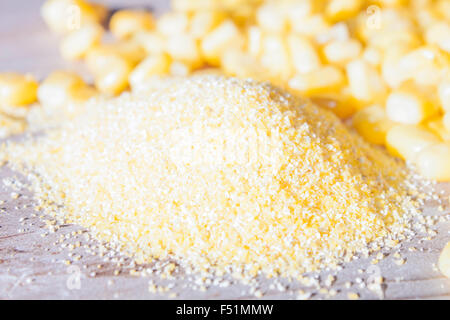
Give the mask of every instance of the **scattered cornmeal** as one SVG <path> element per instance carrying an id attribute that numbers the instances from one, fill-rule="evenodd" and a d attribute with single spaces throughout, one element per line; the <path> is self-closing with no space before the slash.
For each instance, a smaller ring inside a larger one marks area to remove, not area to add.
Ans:
<path id="1" fill-rule="evenodd" d="M 2 155 L 13 168 L 29 174 L 37 198 L 44 203 L 56 203 L 64 206 L 56 215 L 90 228 L 95 236 L 116 245 L 142 263 L 157 258 L 175 258 L 198 271 L 211 270 L 221 272 L 234 270 L 248 276 L 257 270 L 268 276 L 279 275 L 297 277 L 302 273 L 336 265 L 359 252 L 368 250 L 368 242 L 377 242 L 381 248 L 385 239 L 392 241 L 398 238 L 408 229 L 409 219 L 418 213 L 418 203 L 410 195 L 418 193 L 401 162 L 372 147 L 355 134 L 349 132 L 335 115 L 268 85 L 246 80 L 209 75 L 186 78 L 158 78 L 149 92 L 127 93 L 113 99 L 88 102 L 85 113 L 63 123 L 60 128 L 48 130 L 47 134 L 25 143 L 8 142 L 2 149 Z"/>

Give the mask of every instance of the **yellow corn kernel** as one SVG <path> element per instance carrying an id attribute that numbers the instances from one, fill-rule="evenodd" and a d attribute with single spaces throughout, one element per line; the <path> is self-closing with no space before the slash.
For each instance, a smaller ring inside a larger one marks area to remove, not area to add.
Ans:
<path id="1" fill-rule="evenodd" d="M 436 116 L 426 122 L 426 125 L 429 130 L 438 136 L 445 141 L 450 141 L 450 129 L 448 129 L 444 123 L 443 119 L 444 118 L 440 116 Z"/>
<path id="2" fill-rule="evenodd" d="M 232 20 L 226 20 L 218 26 L 205 36 L 201 42 L 201 46 L 202 54 L 209 64 L 216 66 L 220 65 L 220 60 L 221 56 L 225 50 L 232 48 L 242 48 L 244 40 L 239 30 L 235 24 Z"/>
<path id="3" fill-rule="evenodd" d="M 114 95 L 118 94 L 127 88 L 128 84 L 128 77 L 132 70 L 135 63 L 126 58 L 118 52 L 102 47 L 98 47 L 88 52 L 86 56 L 86 62 L 89 70 L 94 74 L 96 87 L 101 92 L 110 95 Z"/>
<path id="4" fill-rule="evenodd" d="M 386 101 L 386 112 L 389 119 L 396 122 L 408 124 L 418 124 L 435 114 L 438 110 L 437 106 L 424 94 L 418 90 L 413 86 L 404 85 L 398 89 L 396 89 L 390 93 Z"/>
<path id="5" fill-rule="evenodd" d="M 161 54 L 159 55 L 149 56 L 140 63 L 131 73 L 129 77 L 129 82 L 132 89 L 135 90 L 143 83 L 149 78 L 155 75 L 161 75 L 168 74 L 171 61 L 170 57 L 166 54 Z"/>
<path id="6" fill-rule="evenodd" d="M 443 123 L 446 129 L 450 131 L 450 112 L 448 112 L 444 115 L 443 119 Z"/>
<path id="7" fill-rule="evenodd" d="M 450 23 L 445 22 L 441 22 L 433 25 L 427 30 L 426 34 L 426 38 L 427 42 L 431 44 L 435 44 L 441 48 L 443 50 L 449 53 L 450 53 Z"/>
<path id="8" fill-rule="evenodd" d="M 339 22 L 328 28 L 322 33 L 320 33 L 315 37 L 315 41 L 319 44 L 324 45 L 332 41 L 346 41 L 350 40 L 350 32 L 349 28 L 347 24 L 343 22 Z"/>
<path id="9" fill-rule="evenodd" d="M 448 79 L 443 81 L 439 84 L 438 91 L 439 98 L 442 109 L 447 112 L 450 112 L 450 79 Z"/>
<path id="10" fill-rule="evenodd" d="M 189 18 L 187 14 L 179 11 L 173 12 L 168 12 L 164 14 L 157 20 L 156 27 L 158 32 L 166 36 L 169 36 L 173 35 L 186 33 L 188 31 L 189 23 Z"/>
<path id="11" fill-rule="evenodd" d="M 169 69 L 169 73 L 173 76 L 183 76 L 181 77 L 187 76 L 193 72 L 193 70 L 192 66 L 187 64 L 180 61 L 173 61 L 170 65 Z"/>
<path id="12" fill-rule="evenodd" d="M 450 21 L 450 2 L 447 1 L 449 0 L 437 0 L 435 4 L 435 10 L 442 15 L 442 18 L 448 20 L 446 21 Z"/>
<path id="13" fill-rule="evenodd" d="M 259 57 L 262 51 L 262 43 L 263 33 L 261 29 L 259 27 L 255 26 L 250 26 L 247 30 L 247 51 L 254 57 Z"/>
<path id="14" fill-rule="evenodd" d="M 38 84 L 31 75 L 23 75 L 16 73 L 9 72 L 7 73 L 0 73 L 0 106 L 4 107 L 9 106 L 22 106 L 30 104 L 36 101 Z"/>
<path id="15" fill-rule="evenodd" d="M 263 67 L 268 71 L 270 76 L 275 78 L 273 81 L 284 81 L 288 79 L 291 75 L 293 71 L 292 68 L 287 42 L 284 37 L 282 37 L 275 35 L 267 35 L 263 37 L 262 44 L 262 52 L 260 57 L 260 61 Z"/>
<path id="16" fill-rule="evenodd" d="M 325 13 L 328 19 L 332 22 L 340 21 L 348 19 L 355 16 L 360 10 L 363 4 L 361 0 L 330 0 L 327 6 Z"/>
<path id="17" fill-rule="evenodd" d="M 43 5 L 41 9 L 41 14 L 43 19 L 52 31 L 58 34 L 64 34 L 79 29 L 81 26 L 92 23 L 101 23 L 106 16 L 107 10 L 104 6 L 96 4 L 91 4 L 83 0 L 47 0 Z"/>
<path id="18" fill-rule="evenodd" d="M 377 70 L 377 69 L 367 62 L 361 59 L 357 59 L 347 64 L 346 69 L 351 94 L 357 99 L 365 103 L 370 103 L 379 101 L 385 97 L 387 90 L 386 85 Z"/>
<path id="19" fill-rule="evenodd" d="M 324 55 L 326 59 L 329 63 L 340 64 L 344 64 L 356 59 L 360 56 L 362 50 L 362 46 L 360 42 L 353 39 L 343 41 L 333 41 L 327 44 L 323 49 Z"/>
<path id="20" fill-rule="evenodd" d="M 437 181 L 442 182 L 446 182 L 450 181 L 450 143 L 441 143 L 428 146 L 422 150 L 418 153 L 417 158 L 415 162 L 418 170 L 420 174 L 426 178 Z"/>
<path id="21" fill-rule="evenodd" d="M 180 61 L 192 66 L 192 68 L 196 68 L 202 64 L 202 60 L 199 46 L 198 42 L 195 38 L 188 34 L 179 34 L 170 36 L 167 40 L 166 47 L 167 53 L 171 56 L 173 60 Z"/>
<path id="22" fill-rule="evenodd" d="M 259 80 L 263 80 L 265 75 L 262 67 L 254 57 L 247 53 L 240 50 L 228 50 L 223 56 L 222 62 L 221 66 L 225 73 L 229 75 L 236 76 L 242 78 L 251 78 Z"/>
<path id="23" fill-rule="evenodd" d="M 345 78 L 343 72 L 338 68 L 331 66 L 324 66 L 319 69 L 306 74 L 298 74 L 289 80 L 288 84 L 289 88 L 296 92 L 310 96 L 329 92 L 333 92 L 340 89 L 345 83 Z"/>
<path id="24" fill-rule="evenodd" d="M 307 73 L 320 68 L 321 64 L 320 58 L 314 46 L 310 40 L 304 37 L 292 34 L 288 36 L 287 40 L 293 65 L 297 73 Z"/>
<path id="25" fill-rule="evenodd" d="M 448 278 L 450 278 L 450 242 L 448 242 L 442 251 L 439 258 L 438 265 L 439 269 L 443 275 L 444 275 Z"/>
<path id="26" fill-rule="evenodd" d="M 418 86 L 435 86 L 439 84 L 444 74 L 446 69 L 449 65 L 449 59 L 438 49 L 431 46 L 425 46 L 412 51 L 401 58 L 398 62 L 398 67 L 396 72 L 400 73 L 401 78 L 403 81 L 410 80 L 414 80 Z"/>
<path id="27" fill-rule="evenodd" d="M 267 32 L 280 33 L 284 32 L 287 27 L 287 22 L 288 22 L 286 13 L 283 9 L 284 7 L 276 3 L 265 3 L 257 9 L 256 16 L 258 26 L 263 30 Z"/>
<path id="28" fill-rule="evenodd" d="M 427 147 L 441 142 L 441 140 L 435 135 L 423 127 L 411 125 L 396 125 L 387 132 L 386 139 L 386 147 L 392 154 L 414 163 L 419 152 Z"/>
<path id="29" fill-rule="evenodd" d="M 315 104 L 323 108 L 330 110 L 340 118 L 342 119 L 346 119 L 350 117 L 359 109 L 358 104 L 354 98 L 348 94 L 344 87 L 341 91 L 334 93 L 328 93 L 316 95 L 312 96 L 311 99 Z"/>
<path id="30" fill-rule="evenodd" d="M 103 28 L 98 24 L 88 24 L 81 27 L 81 28 L 70 33 L 64 37 L 61 43 L 60 50 L 61 54 L 65 59 L 69 60 L 73 60 L 83 58 L 87 51 L 99 43 L 102 37 L 103 33 Z"/>
<path id="31" fill-rule="evenodd" d="M 116 55 L 128 61 L 132 66 L 136 65 L 146 57 L 146 53 L 144 49 L 135 41 L 123 41 L 112 43 L 102 44 L 91 49 L 86 56 L 86 61 L 88 66 L 94 73 L 96 69 L 94 64 L 93 66 L 88 58 L 105 55 Z"/>
<path id="32" fill-rule="evenodd" d="M 365 48 L 362 54 L 362 58 L 369 63 L 375 67 L 379 67 L 381 64 L 383 60 L 383 56 L 381 52 L 377 48 L 368 46 L 370 47 Z"/>
<path id="33" fill-rule="evenodd" d="M 201 39 L 212 30 L 225 20 L 225 13 L 218 11 L 202 11 L 194 12 L 194 13 L 190 21 L 189 31 L 188 33 L 192 36 L 197 39 Z"/>
<path id="34" fill-rule="evenodd" d="M 37 93 L 39 101 L 44 108 L 54 109 L 63 108 L 65 104 L 72 100 L 73 95 L 79 88 L 87 86 L 81 77 L 76 73 L 65 71 L 55 71 L 46 78 L 39 87 Z"/>
<path id="35" fill-rule="evenodd" d="M 363 109 L 359 111 L 354 115 L 353 120 L 353 124 L 356 130 L 368 141 L 375 144 L 384 145 L 386 140 L 386 135 L 389 130 L 394 124 L 386 117 L 386 114 L 384 108 L 378 105 L 374 105 Z"/>
<path id="36" fill-rule="evenodd" d="M 20 134 L 24 132 L 27 127 L 27 122 L 23 119 L 13 117 L 0 113 L 0 138 L 5 138 L 12 135 L 16 134 Z"/>
<path id="37" fill-rule="evenodd" d="M 153 54 L 161 54 L 165 52 L 166 44 L 166 38 L 162 35 L 154 31 L 150 31 L 146 32 L 142 31 L 136 33 L 133 38 L 136 43 L 145 50 L 148 55 Z"/>
<path id="38" fill-rule="evenodd" d="M 297 21 L 291 21 L 293 31 L 306 36 L 314 37 L 325 33 L 330 27 L 329 23 L 325 19 L 322 15 L 317 14 L 315 15 L 309 16 Z"/>
<path id="39" fill-rule="evenodd" d="M 153 15 L 149 12 L 140 10 L 120 10 L 112 15 L 109 26 L 111 33 L 116 37 L 120 39 L 125 39 L 129 38 L 136 33 L 140 31 L 146 31 L 150 30 L 155 27 L 155 23 Z"/>

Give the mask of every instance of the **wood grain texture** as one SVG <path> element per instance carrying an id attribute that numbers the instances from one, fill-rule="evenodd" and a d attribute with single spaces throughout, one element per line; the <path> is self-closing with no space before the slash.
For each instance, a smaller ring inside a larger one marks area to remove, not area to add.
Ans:
<path id="1" fill-rule="evenodd" d="M 244 299 L 253 298 L 247 286 L 237 283 L 225 288 L 212 286 L 205 292 L 191 289 L 194 280 L 180 276 L 174 280 L 163 280 L 158 277 L 136 277 L 128 273 L 133 267 L 128 259 L 119 276 L 112 275 L 116 267 L 108 258 L 90 255 L 84 247 L 77 248 L 73 251 L 54 244 L 60 237 L 81 228 L 74 225 L 63 226 L 59 230 L 44 237 L 40 235 L 46 232 L 43 220 L 34 216 L 32 194 L 22 189 L 20 198 L 14 199 L 9 196 L 13 190 L 2 181 L 6 179 L 26 180 L 4 166 L 0 171 L 0 200 L 6 201 L 1 205 L 0 220 L 0 299 L 168 299 L 168 294 L 155 294 L 148 291 L 149 279 L 158 284 L 172 284 L 178 298 L 195 299 Z M 43 1 L 37 0 L 1 0 L 0 5 L 0 71 L 12 71 L 31 72 L 42 78 L 52 70 L 61 68 L 77 70 L 88 76 L 81 64 L 67 63 L 60 58 L 58 52 L 58 37 L 49 33 L 39 16 L 39 8 Z M 440 251 L 449 239 L 450 223 L 436 225 L 437 235 L 432 241 L 422 241 L 418 238 L 411 242 L 401 244 L 397 251 L 385 252 L 389 256 L 377 265 L 381 274 L 385 278 L 384 299 L 450 299 L 450 280 L 444 278 L 435 267 Z M 358 292 L 363 299 L 379 299 L 380 297 L 357 283 L 360 277 L 365 284 L 371 275 L 368 271 L 360 274 L 359 269 L 366 270 L 371 267 L 370 259 L 361 259 L 345 265 L 343 269 L 337 273 L 336 281 L 333 286 L 339 293 L 332 298 L 345 299 L 348 292 Z M 264 298 L 273 299 L 287 299 L 296 298 L 299 289 L 310 292 L 313 299 L 330 298 L 313 288 L 305 287 L 298 283 L 287 284 L 287 290 L 283 291 L 273 289 L 269 286 L 274 283 L 285 283 L 284 278 L 273 280 L 263 280 L 260 289 L 265 293 Z M 69 289 L 68 284 L 72 269 L 63 262 L 69 258 L 69 253 L 79 254 L 83 257 L 72 265 L 79 267 L 81 278 L 80 289 Z M 101 1 L 113 7 L 136 6 L 151 6 L 162 12 L 168 5 L 167 1 L 116 1 Z M 446 207 L 444 212 L 437 211 L 435 203 L 429 203 L 424 210 L 425 215 L 449 215 L 450 208 Z M 401 267 L 394 263 L 393 253 L 398 251 L 407 260 Z M 329 273 L 325 271 L 315 276 L 322 282 Z M 450 195 L 450 185 L 442 185 L 440 188 Z M 413 253 L 407 249 L 413 246 L 419 249 Z M 350 289 L 345 286 L 348 281 L 352 282 Z M 74 244 L 77 239 L 68 240 Z M 101 269 L 96 268 L 101 263 Z"/>

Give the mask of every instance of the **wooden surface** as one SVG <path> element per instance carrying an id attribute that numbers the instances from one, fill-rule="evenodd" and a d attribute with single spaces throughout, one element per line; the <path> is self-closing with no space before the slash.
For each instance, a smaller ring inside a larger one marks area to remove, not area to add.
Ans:
<path id="1" fill-rule="evenodd" d="M 5 168 L 0 168 L 0 199 L 5 201 L 0 207 L 0 299 L 169 299 L 168 293 L 151 293 L 148 289 L 149 280 L 158 285 L 173 286 L 170 292 L 177 292 L 176 298 L 242 299 L 253 298 L 248 286 L 237 283 L 225 288 L 212 285 L 205 291 L 195 290 L 195 279 L 180 276 L 170 280 L 164 280 L 157 277 L 138 277 L 130 275 L 129 270 L 136 268 L 126 258 L 118 276 L 113 274 L 118 268 L 111 258 L 91 254 L 83 247 L 72 250 L 55 243 L 62 236 L 81 228 L 73 225 L 65 225 L 55 232 L 42 237 L 48 232 L 42 219 L 34 214 L 32 196 L 25 190 L 20 191 L 21 196 L 16 199 L 11 198 L 12 182 L 25 179 Z M 414 299 L 421 298 L 450 299 L 450 280 L 444 278 L 436 268 L 437 258 L 445 243 L 449 241 L 450 222 L 436 225 L 437 234 L 432 241 L 423 241 L 419 238 L 401 244 L 398 249 L 385 253 L 389 256 L 374 267 L 369 263 L 373 258 L 361 259 L 345 265 L 336 275 L 336 281 L 331 287 L 339 292 L 332 298 L 345 299 L 349 292 L 358 292 L 362 298 L 377 299 L 381 297 L 357 282 L 368 283 L 373 272 L 378 272 L 386 279 L 383 288 L 383 297 L 389 299 Z M 40 79 L 50 71 L 58 68 L 75 69 L 83 72 L 83 65 L 69 64 L 60 59 L 58 53 L 58 38 L 49 33 L 39 17 L 39 8 L 42 2 L 38 0 L 1 0 L 0 5 L 0 71 L 34 72 Z M 264 293 L 264 298 L 275 299 L 287 299 L 296 298 L 300 288 L 314 299 L 331 298 L 316 287 L 307 287 L 297 283 L 286 284 L 284 279 L 261 280 L 260 290 Z M 162 10 L 167 7 L 167 1 L 100 1 L 114 7 L 149 5 Z M 447 205 L 442 213 L 436 209 L 436 203 L 429 203 L 424 210 L 425 215 L 449 215 L 450 209 Z M 397 251 L 407 260 L 403 266 L 395 265 L 393 255 Z M 80 277 L 80 287 L 71 285 L 74 274 Z M 322 285 L 328 272 L 315 275 Z M 71 237 L 64 243 L 76 243 L 77 239 Z M 444 184 L 440 189 L 446 189 L 448 197 L 450 187 Z M 82 256 L 80 260 L 75 260 L 73 254 Z M 73 260 L 72 265 L 66 265 L 65 260 Z M 409 251 L 409 247 L 415 247 L 418 251 Z M 351 281 L 350 289 L 344 284 Z"/>

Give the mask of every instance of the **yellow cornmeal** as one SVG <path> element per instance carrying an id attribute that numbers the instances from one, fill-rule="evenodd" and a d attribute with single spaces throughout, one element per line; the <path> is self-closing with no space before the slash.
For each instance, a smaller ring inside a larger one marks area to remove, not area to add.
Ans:
<path id="1" fill-rule="evenodd" d="M 155 80 L 151 92 L 127 93 L 118 98 L 91 102 L 86 112 L 37 139 L 23 144 L 11 142 L 3 148 L 3 154 L 13 167 L 29 173 L 36 195 L 44 204 L 55 203 L 64 207 L 59 214 L 90 229 L 98 238 L 115 244 L 141 262 L 159 258 L 173 257 L 199 271 L 210 269 L 215 271 L 236 270 L 249 275 L 261 272 L 267 275 L 299 276 L 303 272 L 336 265 L 351 258 L 356 253 L 368 253 L 370 241 L 392 245 L 408 228 L 408 220 L 417 213 L 418 202 L 410 196 L 417 193 L 404 166 L 379 149 L 375 149 L 351 132 L 331 113 L 267 85 L 254 82 L 210 75 Z"/>

